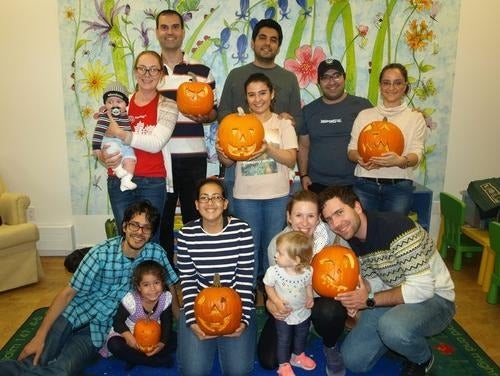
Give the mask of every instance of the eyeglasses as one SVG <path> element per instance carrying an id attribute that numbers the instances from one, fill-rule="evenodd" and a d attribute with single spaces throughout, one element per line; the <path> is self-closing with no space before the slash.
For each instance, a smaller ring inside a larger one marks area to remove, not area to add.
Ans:
<path id="1" fill-rule="evenodd" d="M 150 234 L 152 231 L 152 227 L 149 225 L 140 225 L 139 223 L 131 221 L 127 225 L 129 230 L 130 230 L 133 232 L 137 232 L 141 229 L 144 234 Z"/>
<path id="2" fill-rule="evenodd" d="M 341 79 L 343 76 L 341 73 L 337 72 L 336 72 L 332 74 L 323 74 L 320 78 L 321 81 L 326 81 L 324 82 L 331 80 L 337 81 Z"/>
<path id="3" fill-rule="evenodd" d="M 404 86 L 406 86 L 406 82 L 401 80 L 392 81 L 384 80 L 380 82 L 381 87 L 386 88 L 393 86 L 396 88 L 400 88 Z"/>
<path id="4" fill-rule="evenodd" d="M 155 77 L 159 75 L 162 70 L 161 68 L 155 67 L 150 67 L 148 68 L 144 66 L 138 66 L 135 68 L 138 73 L 139 74 L 143 76 L 147 74 L 145 73 L 149 73 L 151 77 Z"/>
<path id="5" fill-rule="evenodd" d="M 211 201 L 217 204 L 218 204 L 225 200 L 225 199 L 222 195 L 216 194 L 215 194 L 211 196 L 205 195 L 203 195 L 198 198 L 198 201 L 202 203 L 207 203 Z"/>

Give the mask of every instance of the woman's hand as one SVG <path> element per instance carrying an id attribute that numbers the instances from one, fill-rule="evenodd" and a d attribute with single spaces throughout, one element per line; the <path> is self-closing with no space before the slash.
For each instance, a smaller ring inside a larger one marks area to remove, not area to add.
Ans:
<path id="1" fill-rule="evenodd" d="M 218 336 L 210 336 L 204 333 L 201 329 L 198 324 L 194 323 L 196 324 L 192 324 L 190 327 L 193 332 L 198 338 L 200 340 L 204 340 L 216 338 Z"/>
<path id="2" fill-rule="evenodd" d="M 117 167 L 120 163 L 122 158 L 120 151 L 119 151 L 112 153 L 108 153 L 107 150 L 109 147 L 109 145 L 104 145 L 100 152 L 98 157 L 101 162 L 108 168 L 113 168 Z"/>
<path id="3" fill-rule="evenodd" d="M 266 302 L 266 306 L 269 312 L 275 319 L 280 320 L 285 320 L 287 316 L 291 313 L 292 309 L 288 306 L 283 306 L 283 309 L 279 309 L 274 302 L 269 299 Z"/>
<path id="4" fill-rule="evenodd" d="M 260 149 L 254 152 L 249 156 L 248 160 L 252 160 L 256 159 L 266 152 L 268 147 L 268 145 L 266 141 L 264 140 Z"/>
<path id="5" fill-rule="evenodd" d="M 242 323 L 241 322 L 239 326 L 233 333 L 225 335 L 223 336 L 227 337 L 239 337 L 243 333 L 246 328 L 246 324 Z"/>
<path id="6" fill-rule="evenodd" d="M 372 157 L 369 162 L 379 167 L 387 167 L 400 166 L 402 157 L 397 154 L 394 152 L 387 152 L 378 157 Z"/>

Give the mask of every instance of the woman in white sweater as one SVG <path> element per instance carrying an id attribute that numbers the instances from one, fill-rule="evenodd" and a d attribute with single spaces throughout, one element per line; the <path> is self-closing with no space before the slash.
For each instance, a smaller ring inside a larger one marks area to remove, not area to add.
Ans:
<path id="1" fill-rule="evenodd" d="M 406 68 L 398 63 L 392 63 L 383 68 L 379 77 L 380 90 L 382 102 L 375 107 L 361 111 L 355 120 L 351 134 L 351 139 L 348 146 L 348 156 L 350 160 L 357 163 L 355 170 L 356 181 L 353 188 L 366 211 L 393 211 L 407 214 L 412 206 L 413 194 L 413 169 L 417 167 L 422 157 L 424 151 L 426 132 L 426 126 L 424 118 L 421 113 L 410 108 L 403 98 L 409 92 L 408 74 Z M 404 137 L 404 148 L 401 156 L 394 152 L 387 152 L 378 157 L 373 157 L 366 162 L 361 158 L 357 148 L 358 138 L 362 129 L 371 122 L 385 119 L 399 127 Z"/>

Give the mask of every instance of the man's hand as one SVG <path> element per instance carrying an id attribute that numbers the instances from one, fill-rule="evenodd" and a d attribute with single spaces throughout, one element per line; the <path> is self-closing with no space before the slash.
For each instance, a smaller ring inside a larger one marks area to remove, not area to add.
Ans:
<path id="1" fill-rule="evenodd" d="M 24 348 L 18 357 L 19 362 L 20 361 L 34 354 L 34 359 L 33 363 L 35 366 L 39 364 L 39 359 L 42 353 L 44 346 L 45 342 L 45 338 L 41 338 L 39 335 L 35 335 L 31 340 Z"/>
<path id="2" fill-rule="evenodd" d="M 349 310 L 358 310 L 366 308 L 366 301 L 368 297 L 368 287 L 366 283 L 360 274 L 358 278 L 359 283 L 358 288 L 352 291 L 338 294 L 334 299 L 340 301 L 345 308 Z"/>

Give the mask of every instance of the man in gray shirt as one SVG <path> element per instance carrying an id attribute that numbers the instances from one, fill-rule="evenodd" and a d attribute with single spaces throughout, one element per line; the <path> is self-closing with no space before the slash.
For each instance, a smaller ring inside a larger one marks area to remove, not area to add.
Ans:
<path id="1" fill-rule="evenodd" d="M 354 172 L 355 164 L 347 159 L 347 149 L 354 120 L 362 109 L 373 107 L 367 99 L 351 95 L 345 92 L 345 72 L 340 62 L 333 59 L 326 59 L 318 65 L 318 80 L 323 96 L 303 107 L 303 124 L 298 128 L 299 142 L 298 163 L 301 185 L 304 190 L 310 190 L 318 193 L 328 186 L 335 185 L 347 186 L 354 183 Z"/>

